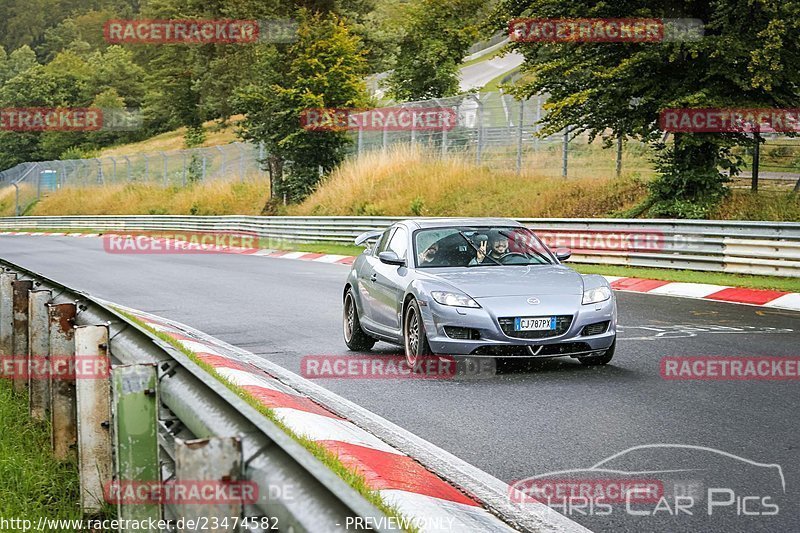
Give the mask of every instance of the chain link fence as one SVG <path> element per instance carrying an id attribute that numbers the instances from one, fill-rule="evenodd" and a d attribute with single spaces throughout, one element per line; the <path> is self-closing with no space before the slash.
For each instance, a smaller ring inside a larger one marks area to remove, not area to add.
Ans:
<path id="1" fill-rule="evenodd" d="M 382 129 L 364 128 L 351 130 L 350 157 L 403 144 L 417 144 L 443 156 L 462 157 L 497 170 L 513 171 L 526 176 L 571 178 L 629 176 L 648 177 L 655 174 L 650 146 L 635 140 L 626 138 L 613 139 L 610 147 L 603 147 L 599 138 L 589 144 L 587 134 L 574 135 L 570 130 L 542 137 L 540 122 L 545 115 L 546 96 L 538 96 L 522 101 L 500 91 L 400 104 L 392 108 L 444 108 L 451 110 L 456 122 L 452 129 L 431 130 L 407 128 L 403 130 L 386 126 Z M 0 202 L 7 186 L 14 186 L 16 213 L 21 214 L 44 194 L 66 187 L 83 187 L 135 182 L 179 186 L 218 180 L 266 179 L 267 174 L 260 163 L 266 156 L 263 148 L 245 143 L 232 143 L 227 145 L 186 150 L 99 157 L 100 158 L 25 163 L 0 173 Z M 765 182 L 800 189 L 800 140 L 774 135 L 764 135 L 766 142 L 760 147 L 760 158 L 755 157 L 754 145 L 739 147 L 738 151 L 745 160 L 745 171 L 738 181 L 749 180 L 755 159 L 760 161 L 760 178 Z"/>
<path id="2" fill-rule="evenodd" d="M 107 156 L 90 159 L 60 160 L 24 163 L 0 173 L 0 189 L 10 185 L 14 187 L 16 212 L 19 216 L 44 195 L 64 188 L 105 186 L 128 183 L 146 183 L 168 187 L 185 187 L 190 184 L 221 180 L 262 179 L 265 175 L 259 162 L 266 157 L 263 148 L 247 143 L 232 143 L 220 146 L 173 151 Z"/>

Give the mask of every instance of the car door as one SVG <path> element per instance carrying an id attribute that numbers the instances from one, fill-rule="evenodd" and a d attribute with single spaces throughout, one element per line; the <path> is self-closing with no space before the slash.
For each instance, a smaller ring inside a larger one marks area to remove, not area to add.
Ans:
<path id="1" fill-rule="evenodd" d="M 377 258 L 378 253 L 386 248 L 390 237 L 395 228 L 391 227 L 384 232 L 373 247 L 371 253 L 365 256 L 364 262 L 358 273 L 358 278 L 359 292 L 361 307 L 361 319 L 365 322 L 368 328 L 375 321 L 376 292 L 375 285 L 375 281 L 376 277 L 375 268 L 380 262 Z"/>
<path id="2" fill-rule="evenodd" d="M 391 265 L 383 263 L 376 257 L 373 276 L 374 280 L 374 318 L 380 327 L 395 332 L 399 332 L 401 328 L 401 319 L 400 315 L 409 273 L 408 266 Z M 395 252 L 399 257 L 408 261 L 408 230 L 403 226 L 398 226 L 390 238 L 386 246 L 386 250 Z"/>

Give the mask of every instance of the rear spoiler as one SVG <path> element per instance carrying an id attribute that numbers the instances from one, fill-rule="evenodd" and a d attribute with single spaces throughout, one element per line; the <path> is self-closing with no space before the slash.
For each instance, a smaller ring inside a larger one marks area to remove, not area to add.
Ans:
<path id="1" fill-rule="evenodd" d="M 362 245 L 367 241 L 378 237 L 386 230 L 382 230 L 373 230 L 365 232 L 359 235 L 354 241 L 355 245 Z"/>

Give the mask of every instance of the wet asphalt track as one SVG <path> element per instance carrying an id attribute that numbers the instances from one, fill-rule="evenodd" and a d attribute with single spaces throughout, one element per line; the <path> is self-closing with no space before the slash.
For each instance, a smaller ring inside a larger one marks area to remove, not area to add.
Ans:
<path id="1" fill-rule="evenodd" d="M 589 369 L 570 359 L 502 364 L 496 377 L 477 380 L 327 380 L 320 383 L 507 482 L 553 471 L 585 468 L 636 445 L 673 443 L 714 448 L 751 461 L 781 465 L 787 489 L 784 495 L 771 470 L 751 467 L 734 458 L 703 460 L 704 470 L 680 473 L 681 487 L 734 489 L 734 504 L 716 507 L 709 518 L 705 501 L 695 501 L 694 515 L 671 516 L 662 503 L 658 517 L 628 515 L 624 504 L 615 504 L 610 515 L 599 516 L 602 510 L 571 509 L 570 517 L 596 531 L 800 531 L 800 421 L 800 396 L 797 381 L 728 382 L 666 381 L 659 376 L 659 360 L 666 355 L 755 355 L 800 356 L 800 313 L 739 305 L 660 296 L 618 293 L 620 333 L 616 356 L 609 366 Z M 113 255 L 104 253 L 101 240 L 58 237 L 0 236 L 0 256 L 73 287 L 112 301 L 177 320 L 274 361 L 299 374 L 303 355 L 348 354 L 341 339 L 341 292 L 348 266 L 234 255 Z M 703 454 L 684 458 L 684 452 L 658 450 L 628 454 L 615 462 L 623 470 L 683 469 Z M 742 496 L 758 496 L 746 502 L 748 511 L 771 511 L 770 502 L 780 505 L 777 516 L 743 517 L 740 505 Z M 380 342 L 374 350 L 379 353 L 397 353 L 396 349 Z M 656 509 L 655 503 L 632 506 L 637 511 Z"/>

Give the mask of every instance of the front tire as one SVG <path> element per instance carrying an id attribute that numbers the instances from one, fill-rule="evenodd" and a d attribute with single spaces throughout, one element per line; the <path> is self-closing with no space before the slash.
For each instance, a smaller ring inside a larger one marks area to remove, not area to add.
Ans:
<path id="1" fill-rule="evenodd" d="M 365 333 L 361 328 L 352 288 L 348 288 L 344 298 L 343 323 L 343 329 L 344 339 L 347 346 L 351 351 L 366 351 L 371 349 L 377 341 Z"/>
<path id="2" fill-rule="evenodd" d="M 414 368 L 419 357 L 433 355 L 428 341 L 420 310 L 417 302 L 414 298 L 407 306 L 403 322 L 403 334 L 406 360 L 410 367 Z"/>
<path id="3" fill-rule="evenodd" d="M 616 343 L 616 336 L 611 345 L 604 354 L 600 355 L 584 357 L 580 357 L 578 358 L 581 363 L 588 366 L 594 366 L 605 365 L 609 363 L 612 359 L 614 355 L 615 351 Z"/>

